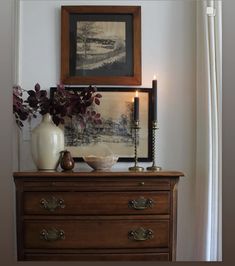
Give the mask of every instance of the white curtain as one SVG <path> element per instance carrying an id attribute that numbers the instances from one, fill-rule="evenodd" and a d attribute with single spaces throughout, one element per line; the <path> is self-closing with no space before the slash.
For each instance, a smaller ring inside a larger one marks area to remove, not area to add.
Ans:
<path id="1" fill-rule="evenodd" d="M 222 125 L 222 54 L 222 5 L 221 1 L 203 1 L 201 0 L 197 2 L 197 138 L 196 161 L 196 211 L 195 215 L 196 231 L 196 249 L 196 259 L 207 261 L 218 261 L 222 260 L 222 250 L 221 246 L 222 236 L 222 217 L 221 213 L 222 183 L 221 139 Z"/>

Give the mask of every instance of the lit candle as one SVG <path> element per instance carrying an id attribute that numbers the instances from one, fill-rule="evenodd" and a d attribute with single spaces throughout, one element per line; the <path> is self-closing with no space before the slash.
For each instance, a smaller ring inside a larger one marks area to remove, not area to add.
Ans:
<path id="1" fill-rule="evenodd" d="M 153 106 L 153 121 L 157 121 L 157 82 L 156 75 L 154 75 L 152 82 L 152 94 L 153 102 L 152 100 Z"/>
<path id="2" fill-rule="evenodd" d="M 139 102 L 138 91 L 136 91 L 136 96 L 134 98 L 134 121 L 139 121 Z"/>

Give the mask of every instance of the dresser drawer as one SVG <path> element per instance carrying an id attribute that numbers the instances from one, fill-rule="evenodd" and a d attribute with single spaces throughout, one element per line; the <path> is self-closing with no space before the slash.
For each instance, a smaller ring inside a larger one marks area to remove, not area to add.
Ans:
<path id="1" fill-rule="evenodd" d="M 33 221 L 28 221 L 24 222 L 24 247 L 28 249 L 32 248 L 53 249 L 81 249 L 104 248 L 141 248 L 145 247 L 152 248 L 154 247 L 165 248 L 169 247 L 169 220 L 135 220 L 135 221 L 126 219 L 120 220 L 108 220 L 102 219 L 100 220 L 95 220 L 73 221 L 69 220 L 63 221 L 39 221 L 41 220 Z"/>
<path id="2" fill-rule="evenodd" d="M 142 177 L 128 178 L 124 175 L 120 178 L 111 177 L 113 173 L 105 172 L 106 178 L 90 178 L 80 177 L 75 180 L 68 177 L 66 181 L 62 179 L 55 179 L 55 178 L 44 180 L 40 179 L 40 181 L 32 181 L 28 178 L 23 181 L 24 185 L 25 191 L 57 191 L 55 190 L 61 191 L 61 189 L 65 189 L 65 191 L 121 191 L 136 191 L 134 190 L 143 191 L 161 190 L 159 191 L 168 190 L 168 192 L 171 188 L 171 183 L 170 179 L 166 178 L 167 179 L 158 178 L 156 183 L 156 179 L 149 177 L 147 178 L 143 176 Z"/>
<path id="3" fill-rule="evenodd" d="M 170 255 L 169 257 L 169 253 L 144 253 L 138 252 L 140 253 L 135 253 L 129 254 L 125 253 L 111 254 L 112 253 L 104 254 L 101 253 L 97 254 L 90 254 L 92 253 L 86 254 L 73 254 L 75 253 L 69 254 L 65 254 L 61 253 L 57 254 L 52 253 L 52 254 L 48 253 L 44 254 L 30 253 L 25 255 L 25 259 L 27 260 L 48 261 L 59 261 L 57 260 L 66 261 L 73 261 L 77 260 L 82 261 L 169 261 Z"/>
<path id="4" fill-rule="evenodd" d="M 145 192 L 140 192 L 24 192 L 24 214 L 34 215 L 32 214 L 59 215 L 84 215 L 88 214 L 92 215 L 113 214 L 170 214 L 170 193 L 166 191 Z"/>

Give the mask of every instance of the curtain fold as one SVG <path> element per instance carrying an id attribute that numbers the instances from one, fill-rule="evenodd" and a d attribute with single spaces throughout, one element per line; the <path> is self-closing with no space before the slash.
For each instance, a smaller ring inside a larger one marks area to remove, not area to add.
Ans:
<path id="1" fill-rule="evenodd" d="M 221 139 L 222 125 L 222 44 L 222 25 L 221 15 L 222 5 L 221 1 L 209 0 L 211 1 L 198 1 L 197 4 L 197 137 L 196 160 L 196 250 L 196 258 L 200 260 L 211 261 L 218 261 L 222 259 L 221 241 L 222 229 L 221 213 L 222 181 Z"/>

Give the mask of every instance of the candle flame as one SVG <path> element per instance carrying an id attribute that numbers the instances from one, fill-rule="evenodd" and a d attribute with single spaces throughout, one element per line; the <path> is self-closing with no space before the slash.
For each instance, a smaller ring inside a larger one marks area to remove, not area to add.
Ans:
<path id="1" fill-rule="evenodd" d="M 136 97 L 138 97 L 138 91 L 136 91 L 135 96 Z"/>
<path id="2" fill-rule="evenodd" d="M 157 79 L 156 74 L 154 74 L 153 79 L 156 80 Z"/>

